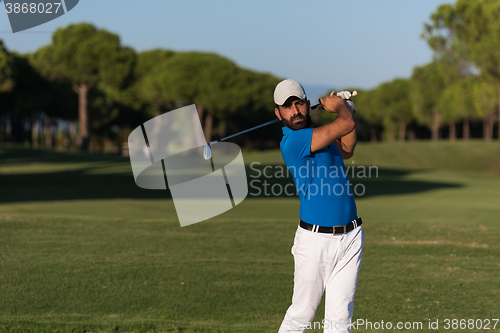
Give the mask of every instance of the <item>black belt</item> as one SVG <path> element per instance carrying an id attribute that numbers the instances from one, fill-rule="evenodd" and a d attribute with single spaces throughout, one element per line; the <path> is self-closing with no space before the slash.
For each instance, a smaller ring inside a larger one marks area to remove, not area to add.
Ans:
<path id="1" fill-rule="evenodd" d="M 335 235 L 348 233 L 354 229 L 362 224 L 362 219 L 358 217 L 358 218 L 348 224 L 344 226 L 339 226 L 329 227 L 321 226 L 310 224 L 301 220 L 299 225 L 304 229 L 315 232 L 322 233 L 326 233 Z"/>

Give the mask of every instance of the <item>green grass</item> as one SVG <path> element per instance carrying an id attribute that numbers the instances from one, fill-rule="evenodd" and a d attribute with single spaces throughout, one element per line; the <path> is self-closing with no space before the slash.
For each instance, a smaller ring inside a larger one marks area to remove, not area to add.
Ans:
<path id="1" fill-rule="evenodd" d="M 387 143 L 361 143 L 357 145 L 355 155 L 351 161 L 356 165 L 375 165 L 379 167 L 394 169 L 408 169 L 412 170 L 433 169 L 465 171 L 463 170 L 496 173 L 498 162 L 499 146 L 498 141 L 489 142 L 485 142 L 481 140 L 472 140 L 466 141 L 458 140 L 454 142 L 446 141 L 433 142 L 429 141 L 395 142 L 391 144 Z M 249 157 L 249 162 L 254 160 L 266 164 L 282 164 L 281 154 L 271 151 L 265 151 L 263 152 L 254 152 Z"/>
<path id="2" fill-rule="evenodd" d="M 276 332 L 291 300 L 293 284 L 293 259 L 290 252 L 298 217 L 298 199 L 284 196 L 271 198 L 251 196 L 235 208 L 208 221 L 180 228 L 168 191 L 147 191 L 135 187 L 127 159 L 109 156 L 70 154 L 0 147 L 0 332 Z M 487 173 L 494 169 L 495 146 L 480 142 L 458 143 L 415 142 L 407 144 L 359 144 L 354 163 L 379 166 L 379 178 L 358 178 L 353 181 L 366 187 L 366 194 L 357 198 L 358 214 L 363 217 L 366 240 L 355 302 L 354 319 L 365 319 L 372 322 L 422 322 L 426 328 L 429 320 L 440 320 L 440 332 L 445 332 L 443 320 L 448 319 L 491 319 L 500 317 L 500 223 L 500 177 Z M 279 151 L 244 153 L 246 164 L 258 161 L 261 167 L 282 165 Z M 321 303 L 314 321 L 322 321 L 324 307 Z M 271 178 L 268 182 L 281 184 L 291 180 Z M 411 157 L 420 164 L 406 161 Z M 357 331 L 374 331 L 358 327 Z"/>

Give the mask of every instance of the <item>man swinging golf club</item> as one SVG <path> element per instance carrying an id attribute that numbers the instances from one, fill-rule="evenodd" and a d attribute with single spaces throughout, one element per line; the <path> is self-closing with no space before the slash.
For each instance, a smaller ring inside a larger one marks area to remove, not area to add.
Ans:
<path id="1" fill-rule="evenodd" d="M 325 294 L 325 317 L 321 324 L 325 332 L 350 332 L 350 325 L 353 312 L 353 304 L 359 268 L 360 270 L 364 236 L 349 180 L 345 171 L 343 159 L 351 158 L 356 144 L 355 113 L 354 104 L 347 105 L 345 100 L 350 97 L 350 92 L 343 92 L 320 99 L 321 104 L 320 108 L 330 113 L 337 113 L 337 118 L 330 123 L 313 129 L 309 113 L 310 103 L 302 86 L 296 81 L 288 79 L 277 84 L 274 94 L 276 116 L 283 122 L 283 137 L 280 144 L 283 159 L 293 176 L 300 201 L 300 222 L 296 232 L 292 252 L 295 263 L 292 304 L 287 310 L 279 332 L 304 332 L 311 324 L 324 292 Z"/>

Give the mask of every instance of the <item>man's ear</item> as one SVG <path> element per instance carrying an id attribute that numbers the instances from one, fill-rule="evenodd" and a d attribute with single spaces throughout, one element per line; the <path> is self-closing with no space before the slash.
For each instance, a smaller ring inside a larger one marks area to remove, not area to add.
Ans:
<path id="1" fill-rule="evenodd" d="M 307 106 L 309 110 L 310 108 L 310 100 L 307 100 Z"/>
<path id="2" fill-rule="evenodd" d="M 275 114 L 278 119 L 282 120 L 282 118 L 280 112 L 278 108 L 275 108 Z"/>

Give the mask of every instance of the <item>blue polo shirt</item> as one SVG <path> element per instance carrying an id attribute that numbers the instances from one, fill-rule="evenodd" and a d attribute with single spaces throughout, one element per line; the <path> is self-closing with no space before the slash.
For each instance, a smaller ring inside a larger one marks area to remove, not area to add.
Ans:
<path id="1" fill-rule="evenodd" d="M 283 136 L 280 146 L 283 159 L 293 177 L 296 188 L 300 201 L 300 216 L 302 220 L 308 223 L 321 226 L 329 226 L 345 225 L 357 218 L 357 211 L 352 189 L 341 154 L 336 145 L 332 143 L 327 147 L 312 153 L 310 152 L 313 128 L 293 130 L 283 126 Z"/>

